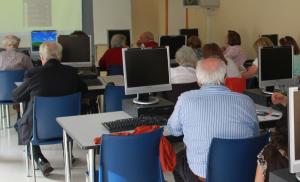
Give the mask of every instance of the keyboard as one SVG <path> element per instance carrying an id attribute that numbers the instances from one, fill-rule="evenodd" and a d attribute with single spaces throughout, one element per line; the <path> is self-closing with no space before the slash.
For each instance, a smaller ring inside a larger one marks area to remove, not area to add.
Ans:
<path id="1" fill-rule="evenodd" d="M 87 86 L 101 86 L 102 84 L 102 83 L 99 79 L 95 78 L 97 79 L 86 79 L 82 80 L 86 83 Z"/>
<path id="2" fill-rule="evenodd" d="M 142 116 L 138 117 L 130 118 L 126 119 L 122 119 L 113 121 L 110 121 L 102 123 L 111 133 L 114 132 L 119 132 L 133 130 L 137 127 L 139 126 L 146 125 L 156 125 L 163 126 L 167 124 L 168 118 L 169 117 L 159 116 Z"/>

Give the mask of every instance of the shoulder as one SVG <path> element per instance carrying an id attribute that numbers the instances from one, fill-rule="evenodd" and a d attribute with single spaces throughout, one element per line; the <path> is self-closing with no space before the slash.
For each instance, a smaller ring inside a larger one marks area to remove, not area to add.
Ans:
<path id="1" fill-rule="evenodd" d="M 27 70 L 25 74 L 25 77 L 31 77 L 36 74 L 40 73 L 43 69 L 43 67 L 41 66 L 37 66 L 39 67 L 34 67 L 30 69 Z"/>

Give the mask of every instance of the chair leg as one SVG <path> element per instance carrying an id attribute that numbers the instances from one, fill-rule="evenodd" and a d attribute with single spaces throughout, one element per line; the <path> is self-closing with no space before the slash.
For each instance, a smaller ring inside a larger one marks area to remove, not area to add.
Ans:
<path id="1" fill-rule="evenodd" d="M 27 145 L 25 145 L 25 155 L 26 169 L 27 177 L 30 177 L 29 168 L 29 164 L 30 166 L 29 161 L 29 156 L 28 158 L 29 152 L 31 154 L 29 150 L 28 149 Z"/>
<path id="2" fill-rule="evenodd" d="M 3 127 L 4 129 L 5 127 L 5 117 L 4 106 L 5 105 L 1 104 L 1 120 Z"/>
<path id="3" fill-rule="evenodd" d="M 31 156 L 32 170 L 32 175 L 34 179 L 34 182 L 36 182 L 35 166 L 34 162 L 33 151 L 33 146 L 31 142 L 30 142 Z"/>
<path id="4" fill-rule="evenodd" d="M 68 147 L 70 152 L 69 153 L 70 164 L 70 168 L 72 168 L 72 164 L 73 166 L 72 161 L 72 151 L 73 153 L 71 145 L 71 141 L 70 140 L 66 143 L 68 144 L 67 148 Z"/>
<path id="5" fill-rule="evenodd" d="M 9 105 L 7 105 L 9 104 L 5 105 L 6 116 L 7 128 L 10 128 L 10 116 L 9 109 Z"/>

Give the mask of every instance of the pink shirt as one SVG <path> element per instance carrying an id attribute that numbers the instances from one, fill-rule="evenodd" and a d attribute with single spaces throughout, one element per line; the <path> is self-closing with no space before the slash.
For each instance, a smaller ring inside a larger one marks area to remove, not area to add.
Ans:
<path id="1" fill-rule="evenodd" d="M 246 54 L 242 49 L 240 45 L 236 45 L 234 46 L 228 46 L 224 52 L 225 53 L 223 53 L 225 57 L 230 59 L 234 61 L 237 65 L 238 67 L 244 64 L 244 63 L 247 59 L 247 55 Z"/>

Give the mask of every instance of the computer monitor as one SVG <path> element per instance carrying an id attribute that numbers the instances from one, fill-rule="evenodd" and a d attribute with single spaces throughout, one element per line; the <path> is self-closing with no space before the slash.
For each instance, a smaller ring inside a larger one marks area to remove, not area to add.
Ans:
<path id="1" fill-rule="evenodd" d="M 41 30 L 37 31 L 32 31 L 31 34 L 31 52 L 38 52 L 39 50 L 39 46 L 44 42 L 56 42 L 57 34 L 58 33 L 54 30 Z"/>
<path id="2" fill-rule="evenodd" d="M 109 30 L 107 31 L 108 39 L 107 38 L 108 42 L 109 48 L 111 48 L 111 40 L 114 35 L 119 34 L 124 34 L 122 35 L 126 36 L 126 44 L 129 48 L 131 45 L 131 41 L 130 30 L 128 29 L 125 29 L 121 30 Z"/>
<path id="3" fill-rule="evenodd" d="M 153 97 L 148 97 L 149 93 L 156 92 L 166 91 L 172 89 L 170 79 L 170 69 L 169 50 L 168 47 L 160 48 L 147 49 L 149 48 L 141 49 L 136 49 L 132 50 L 124 47 L 122 51 L 123 61 L 124 78 L 125 92 L 126 95 L 137 94 L 138 96 L 133 101 L 134 103 L 139 104 L 153 104 L 158 102 L 158 99 Z"/>
<path id="4" fill-rule="evenodd" d="M 178 49 L 179 49 L 184 45 L 186 45 L 186 36 L 180 35 L 176 35 L 174 36 L 161 36 L 160 39 L 159 43 L 160 47 L 170 46 L 169 47 L 170 55 L 170 59 L 175 59 L 175 55 Z"/>
<path id="5" fill-rule="evenodd" d="M 192 36 L 197 36 L 198 38 L 198 29 L 197 28 L 194 28 L 190 29 L 180 29 L 179 32 L 180 35 L 184 35 L 187 36 L 187 39 Z"/>
<path id="6" fill-rule="evenodd" d="M 300 179 L 300 128 L 300 94 L 299 87 L 290 87 L 289 90 L 288 94 L 289 104 L 289 117 L 288 122 L 289 136 L 289 167 L 290 173 L 296 173 L 296 176 L 299 181 Z"/>
<path id="7" fill-rule="evenodd" d="M 283 89 L 293 84 L 293 48 L 290 46 L 283 46 L 281 47 L 260 47 L 259 50 L 259 54 L 258 58 L 259 64 L 259 87 L 264 89 L 265 88 L 271 86 L 276 86 Z"/>
<path id="8" fill-rule="evenodd" d="M 261 35 L 261 37 L 265 37 L 269 38 L 272 42 L 274 46 L 277 46 L 278 44 L 278 34 L 264 34 L 266 35 Z"/>
<path id="9" fill-rule="evenodd" d="M 91 40 L 90 36 L 85 36 L 65 35 L 60 35 L 58 38 L 58 42 L 62 45 L 63 49 L 62 56 L 62 64 L 69 65 L 75 67 L 90 67 L 92 66 L 91 51 Z"/>

